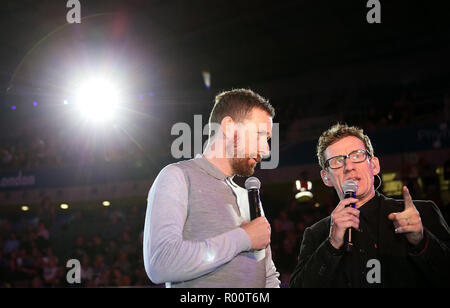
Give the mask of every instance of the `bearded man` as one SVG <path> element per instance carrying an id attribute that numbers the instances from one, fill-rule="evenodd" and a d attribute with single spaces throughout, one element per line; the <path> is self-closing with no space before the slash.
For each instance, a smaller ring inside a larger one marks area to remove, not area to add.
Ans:
<path id="1" fill-rule="evenodd" d="M 255 166 L 270 153 L 268 141 L 272 133 L 272 120 L 275 114 L 274 109 L 267 100 L 250 90 L 244 88 L 223 92 L 216 96 L 214 105 L 209 118 L 209 139 L 203 154 L 191 159 L 168 165 L 158 175 L 149 192 L 144 232 L 143 248 L 145 269 L 150 279 L 155 283 L 165 283 L 166 287 L 197 288 L 252 288 L 279 287 L 278 273 L 272 260 L 270 245 L 270 226 L 266 218 L 262 216 L 250 221 L 247 190 L 237 185 L 233 180 L 234 175 L 249 176 L 253 174 Z"/>

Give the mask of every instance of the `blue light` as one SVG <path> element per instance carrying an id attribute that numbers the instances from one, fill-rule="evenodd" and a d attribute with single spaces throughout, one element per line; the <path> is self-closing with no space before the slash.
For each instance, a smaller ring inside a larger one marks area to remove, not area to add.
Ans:
<path id="1" fill-rule="evenodd" d="M 11 108 L 12 110 L 16 110 L 16 106 L 14 104 Z"/>

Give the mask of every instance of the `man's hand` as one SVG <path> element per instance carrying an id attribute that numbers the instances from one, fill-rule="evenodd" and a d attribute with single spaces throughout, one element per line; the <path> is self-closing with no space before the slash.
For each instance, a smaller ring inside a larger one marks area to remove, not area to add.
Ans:
<path id="1" fill-rule="evenodd" d="M 249 222 L 245 221 L 241 226 L 247 233 L 251 240 L 252 246 L 252 250 L 256 250 L 265 249 L 270 243 L 271 230 L 270 225 L 266 218 L 263 215 Z"/>
<path id="2" fill-rule="evenodd" d="M 403 185 L 402 192 L 403 190 L 404 206 L 404 211 L 396 213 L 392 213 L 387 216 L 389 220 L 393 221 L 396 233 L 404 233 L 409 243 L 413 245 L 418 245 L 423 238 L 423 227 L 420 215 L 413 203 L 407 187 Z"/>
<path id="3" fill-rule="evenodd" d="M 352 227 L 359 230 L 359 216 L 360 212 L 356 209 L 351 207 L 346 207 L 347 205 L 358 202 L 358 199 L 352 198 L 348 198 L 340 201 L 339 203 L 331 215 L 331 223 L 329 239 L 330 243 L 337 249 L 343 246 L 344 240 L 344 236 L 347 229 Z"/>

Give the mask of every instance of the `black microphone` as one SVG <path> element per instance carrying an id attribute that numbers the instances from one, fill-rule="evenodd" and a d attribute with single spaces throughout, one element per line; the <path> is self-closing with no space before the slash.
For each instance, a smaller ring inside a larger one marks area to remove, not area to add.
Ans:
<path id="1" fill-rule="evenodd" d="M 250 212 L 250 219 L 252 220 L 256 218 L 261 216 L 260 199 L 259 190 L 261 186 L 261 183 L 258 178 L 254 177 L 249 177 L 245 182 L 245 187 L 248 191 L 249 206 Z"/>
<path id="2" fill-rule="evenodd" d="M 356 192 L 358 188 L 357 182 L 355 181 L 350 179 L 350 180 L 345 181 L 342 187 L 344 194 L 344 198 L 355 198 L 356 196 Z M 353 243 L 352 236 L 352 229 L 354 228 L 348 228 L 344 236 L 344 241 L 345 251 L 349 252 L 352 250 L 354 242 Z M 355 203 L 351 203 L 353 204 L 346 205 L 346 207 L 350 206 L 354 208 L 356 207 Z"/>

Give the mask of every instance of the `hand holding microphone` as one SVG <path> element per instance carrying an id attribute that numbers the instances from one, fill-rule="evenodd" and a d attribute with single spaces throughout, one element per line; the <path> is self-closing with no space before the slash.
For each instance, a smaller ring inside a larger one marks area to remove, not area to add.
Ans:
<path id="1" fill-rule="evenodd" d="M 240 227 L 245 230 L 250 238 L 252 245 L 252 250 L 256 250 L 265 249 L 270 243 L 271 230 L 270 225 L 266 218 L 263 215 L 249 222 L 244 222 Z"/>
<path id="2" fill-rule="evenodd" d="M 345 197 L 339 203 L 331 215 L 331 225 L 329 239 L 330 243 L 337 249 L 341 248 L 344 243 L 346 244 L 345 250 L 349 251 L 353 245 L 353 242 L 351 236 L 351 228 L 359 229 L 359 216 L 360 212 L 354 206 L 358 199 L 354 198 L 357 188 L 357 183 L 351 179 L 343 183 L 343 190 Z"/>

